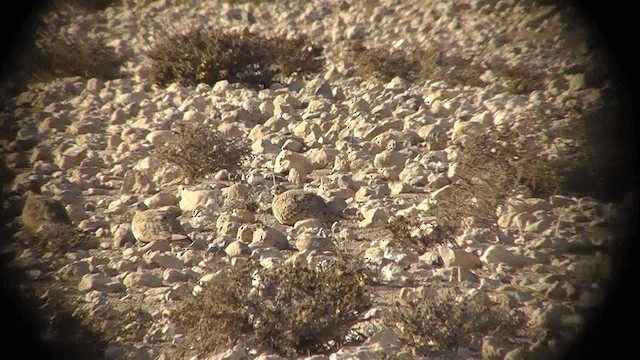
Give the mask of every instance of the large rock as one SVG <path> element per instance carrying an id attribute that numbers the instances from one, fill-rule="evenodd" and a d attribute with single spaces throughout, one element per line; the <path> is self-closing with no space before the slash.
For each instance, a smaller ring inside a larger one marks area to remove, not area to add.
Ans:
<path id="1" fill-rule="evenodd" d="M 336 149 L 324 147 L 319 149 L 312 149 L 308 151 L 306 155 L 312 165 L 313 169 L 323 169 L 332 164 L 333 164 L 338 153 Z"/>

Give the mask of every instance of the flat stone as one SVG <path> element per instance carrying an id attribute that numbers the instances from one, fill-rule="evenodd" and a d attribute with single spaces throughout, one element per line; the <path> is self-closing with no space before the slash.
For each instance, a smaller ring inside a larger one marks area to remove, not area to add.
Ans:
<path id="1" fill-rule="evenodd" d="M 131 225 L 127 223 L 128 224 L 120 224 L 113 233 L 113 239 L 112 243 L 114 247 L 118 248 L 123 246 L 127 243 L 133 243 L 137 242 L 131 230 Z"/>
<path id="2" fill-rule="evenodd" d="M 129 273 L 125 276 L 123 281 L 124 285 L 128 288 L 137 287 L 141 286 L 155 288 L 164 286 L 163 285 L 162 277 L 161 279 L 158 275 L 153 274 L 149 272 L 136 272 L 138 271 Z"/>
<path id="3" fill-rule="evenodd" d="M 168 240 L 157 240 L 159 241 L 154 241 L 147 244 L 140 248 L 141 253 L 156 252 L 166 252 L 171 251 L 171 242 Z"/>
<path id="4" fill-rule="evenodd" d="M 87 274 L 83 276 L 78 286 L 78 289 L 83 292 L 95 290 L 105 292 L 120 292 L 124 290 L 124 287 L 122 283 L 114 281 L 109 277 L 103 274 L 98 273 L 96 274 Z"/>
<path id="5" fill-rule="evenodd" d="M 312 251 L 314 250 L 321 251 L 335 250 L 335 245 L 331 238 L 323 237 L 310 234 L 302 234 L 297 237 L 295 244 L 296 248 L 301 251 L 305 250 Z"/>
<path id="6" fill-rule="evenodd" d="M 248 355 L 245 349 L 245 345 L 241 343 L 235 346 L 231 349 L 224 351 L 224 352 L 207 357 L 206 360 L 240 360 L 247 359 Z"/>
<path id="7" fill-rule="evenodd" d="M 294 168 L 303 173 L 308 174 L 313 170 L 313 166 L 310 160 L 305 156 L 301 154 L 293 152 L 289 150 L 282 150 L 277 156 L 275 160 L 274 168 L 274 172 L 280 174 L 287 174 L 290 170 L 290 169 Z"/>
<path id="8" fill-rule="evenodd" d="M 177 201 L 176 197 L 172 194 L 164 192 L 159 192 L 144 200 L 144 204 L 150 209 L 161 208 L 159 207 L 167 206 L 176 205 Z"/>
<path id="9" fill-rule="evenodd" d="M 394 330 L 390 328 L 383 328 L 369 337 L 364 344 L 366 346 L 376 346 L 384 348 L 392 347 L 396 347 L 400 345 L 398 336 Z"/>

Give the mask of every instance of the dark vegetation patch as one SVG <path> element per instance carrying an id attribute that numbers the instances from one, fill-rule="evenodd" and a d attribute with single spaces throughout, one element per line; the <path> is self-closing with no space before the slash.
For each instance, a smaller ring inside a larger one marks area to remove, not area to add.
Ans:
<path id="1" fill-rule="evenodd" d="M 440 228 L 431 228 L 427 231 L 421 227 L 422 223 L 414 213 L 406 216 L 394 216 L 390 218 L 385 228 L 390 231 L 393 237 L 390 246 L 405 249 L 413 249 L 421 253 L 434 246 L 442 243 L 443 239 L 447 239 L 439 232 Z"/>
<path id="2" fill-rule="evenodd" d="M 69 25 L 73 23 L 74 18 L 71 12 L 53 6 L 47 11 L 43 11 L 36 22 L 31 46 L 24 48 L 21 55 L 20 70 L 22 74 L 20 78 L 26 84 L 35 81 L 47 82 L 59 77 L 66 77 L 79 76 L 87 79 L 95 77 L 104 80 L 119 78 L 123 75 L 120 68 L 124 62 L 123 58 L 116 53 L 114 48 L 106 45 L 106 39 L 92 35 L 85 31 L 79 30 L 73 33 L 67 32 Z"/>
<path id="3" fill-rule="evenodd" d="M 491 69 L 495 75 L 499 77 L 502 84 L 509 93 L 519 95 L 525 95 L 537 90 L 544 90 L 545 82 L 545 78 L 544 74 L 524 66 L 515 67 L 507 65 L 503 62 L 499 62 L 491 66 Z"/>
<path id="4" fill-rule="evenodd" d="M 368 274 L 361 261 L 347 254 L 339 254 L 335 260 L 314 268 L 302 265 L 285 264 L 266 269 L 253 262 L 232 266 L 221 264 L 216 276 L 204 286 L 204 290 L 196 296 L 185 300 L 174 313 L 173 319 L 185 335 L 185 341 L 178 350 L 183 358 L 190 347 L 199 353 L 206 353 L 226 348 L 236 341 L 255 341 L 285 356 L 292 356 L 296 354 L 323 353 L 341 346 L 348 328 L 358 319 L 359 314 L 370 305 L 366 285 Z"/>
<path id="5" fill-rule="evenodd" d="M 399 77 L 409 81 L 430 80 L 445 81 L 458 85 L 471 85 L 478 86 L 484 84 L 479 78 L 482 73 L 479 68 L 473 65 L 468 60 L 457 57 L 448 57 L 435 47 L 425 49 L 419 48 L 409 52 L 397 49 L 390 49 L 386 47 L 367 47 L 359 43 L 349 43 L 347 51 L 347 59 L 356 65 L 356 70 L 359 75 L 364 78 L 374 77 L 386 83 L 395 77 Z"/>
<path id="6" fill-rule="evenodd" d="M 456 170 L 456 177 L 430 205 L 427 214 L 435 219 L 434 225 L 440 235 L 451 241 L 455 238 L 457 232 L 465 221 L 475 227 L 492 229 L 498 237 L 502 235 L 497 223 L 497 215 L 496 210 L 517 188 L 518 183 L 525 180 L 519 177 L 517 158 L 525 164 L 526 159 L 530 160 L 538 155 L 528 153 L 525 148 L 521 151 L 515 146 L 514 133 L 508 130 L 492 129 L 482 134 L 468 138 L 460 148 L 455 162 Z"/>
<path id="7" fill-rule="evenodd" d="M 405 300 L 401 300 L 395 304 L 384 318 L 384 323 L 388 326 L 395 329 L 401 342 L 413 349 L 415 356 L 435 356 L 457 350 L 460 346 L 479 345 L 485 335 L 493 335 L 513 338 L 516 333 L 520 331 L 525 323 L 525 319 L 522 313 L 512 310 L 508 306 L 492 301 L 486 294 L 479 292 L 469 295 L 461 296 L 456 294 L 456 288 L 445 288 L 434 290 L 434 295 L 416 297 Z"/>
<path id="8" fill-rule="evenodd" d="M 226 31 L 218 29 L 204 29 L 196 28 L 183 33 L 174 32 L 156 43 L 145 53 L 151 60 L 150 79 L 161 87 L 176 82 L 184 86 L 205 83 L 212 85 L 221 80 L 226 80 L 232 83 L 242 83 L 249 87 L 259 89 L 266 88 L 278 81 L 294 74 L 304 75 L 319 72 L 325 64 L 322 56 L 323 48 L 313 43 L 303 34 L 291 38 L 284 36 L 267 36 L 249 31 Z"/>
<path id="9" fill-rule="evenodd" d="M 635 154 L 628 152 L 631 148 L 620 140 L 629 138 L 629 134 L 624 133 L 625 129 L 621 119 L 625 116 L 614 99 L 605 99 L 602 103 L 582 111 L 571 114 L 569 120 L 556 131 L 558 137 L 569 140 L 569 147 L 553 161 L 555 167 L 558 171 L 560 179 L 560 186 L 564 194 L 576 196 L 590 196 L 605 201 L 620 201 L 622 196 L 635 185 L 632 175 Z"/>
<path id="10" fill-rule="evenodd" d="M 36 50 L 31 59 L 35 77 L 43 82 L 56 77 L 64 77 L 79 76 L 86 79 L 95 78 L 106 80 L 118 78 L 122 75 L 120 70 L 123 60 L 116 54 L 114 49 L 106 44 L 104 39 L 85 36 L 80 36 L 76 38 L 63 38 L 51 39 Z"/>
<path id="11" fill-rule="evenodd" d="M 80 249 L 86 250 L 96 248 L 99 244 L 99 240 L 91 234 L 78 229 L 70 225 L 50 223 L 52 224 L 47 224 L 36 231 L 24 229 L 16 234 L 16 239 L 22 247 L 30 249 L 34 255 L 39 256 L 49 252 L 59 256 Z"/>
<path id="12" fill-rule="evenodd" d="M 58 6 L 62 6 L 66 5 L 76 9 L 87 11 L 99 11 L 118 4 L 122 2 L 118 0 L 54 0 L 53 3 Z"/>

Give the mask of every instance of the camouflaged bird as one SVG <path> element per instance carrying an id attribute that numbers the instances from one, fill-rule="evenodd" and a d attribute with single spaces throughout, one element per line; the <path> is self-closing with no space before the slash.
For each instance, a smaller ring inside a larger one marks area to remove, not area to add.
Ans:
<path id="1" fill-rule="evenodd" d="M 281 185 L 275 185 L 271 190 L 274 197 L 272 203 L 272 210 L 275 217 L 281 224 L 288 225 L 293 225 L 298 221 L 311 218 L 315 218 L 323 221 L 334 222 L 343 218 L 341 214 L 334 209 L 320 196 L 306 191 L 297 189 L 287 190 Z"/>
<path id="2" fill-rule="evenodd" d="M 131 229 L 133 234 L 137 241 L 144 242 L 150 242 L 162 240 L 171 240 L 175 241 L 189 239 L 177 218 L 170 211 L 155 209 L 150 209 L 143 203 L 135 203 L 135 209 L 136 213 L 133 217 L 131 224 Z"/>

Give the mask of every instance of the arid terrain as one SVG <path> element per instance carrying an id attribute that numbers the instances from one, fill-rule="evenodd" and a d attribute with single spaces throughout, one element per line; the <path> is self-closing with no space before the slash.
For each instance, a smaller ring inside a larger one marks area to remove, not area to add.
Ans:
<path id="1" fill-rule="evenodd" d="M 39 14 L 36 31 L 13 76 L 1 84 L 0 143 L 4 229 L 1 251 L 8 283 L 24 296 L 24 308 L 38 308 L 31 322 L 34 335 L 53 352 L 41 358 L 80 359 L 547 359 L 561 356 L 587 327 L 591 311 L 602 305 L 635 194 L 628 190 L 624 149 L 615 139 L 621 109 L 613 72 L 576 7 L 542 0 L 406 1 L 395 0 L 247 1 L 146 0 L 90 1 L 57 0 Z"/>

